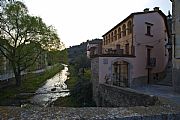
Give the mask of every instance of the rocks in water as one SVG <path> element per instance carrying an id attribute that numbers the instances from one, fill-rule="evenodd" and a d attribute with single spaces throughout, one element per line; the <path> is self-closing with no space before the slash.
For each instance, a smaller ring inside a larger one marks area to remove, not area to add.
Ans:
<path id="1" fill-rule="evenodd" d="M 57 88 L 52 88 L 51 91 L 55 91 L 56 89 Z"/>

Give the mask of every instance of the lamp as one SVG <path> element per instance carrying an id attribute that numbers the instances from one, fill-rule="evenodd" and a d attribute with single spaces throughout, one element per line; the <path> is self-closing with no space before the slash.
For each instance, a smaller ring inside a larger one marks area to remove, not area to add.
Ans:
<path id="1" fill-rule="evenodd" d="M 165 48 L 170 49 L 172 48 L 172 44 L 171 43 L 167 43 L 165 46 Z"/>

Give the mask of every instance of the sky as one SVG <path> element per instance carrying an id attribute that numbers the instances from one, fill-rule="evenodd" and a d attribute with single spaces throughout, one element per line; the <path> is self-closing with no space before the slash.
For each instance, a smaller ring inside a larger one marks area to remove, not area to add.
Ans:
<path id="1" fill-rule="evenodd" d="M 67 47 L 80 44 L 81 42 L 85 42 L 85 41 L 97 38 L 102 38 L 103 33 L 104 34 L 117 24 L 127 17 L 129 15 L 134 12 L 140 12 L 144 10 L 146 8 L 150 8 L 151 11 L 155 7 L 160 7 L 160 11 L 161 9 L 167 15 L 169 10 L 172 11 L 171 8 L 171 4 L 170 0 L 22 0 L 26 5 L 28 8 L 29 12 L 31 15 L 40 16 L 44 21 L 47 25 L 53 25 L 57 31 L 58 34 L 61 40 L 65 45 Z"/>

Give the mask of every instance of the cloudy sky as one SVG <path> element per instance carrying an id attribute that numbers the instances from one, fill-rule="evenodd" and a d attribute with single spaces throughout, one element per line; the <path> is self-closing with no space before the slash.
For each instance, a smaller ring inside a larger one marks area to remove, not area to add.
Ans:
<path id="1" fill-rule="evenodd" d="M 90 40 L 96 38 L 102 38 L 101 36 L 125 18 L 130 14 L 134 12 L 140 12 L 144 10 L 144 8 L 150 8 L 151 11 L 154 7 L 160 7 L 160 8 L 166 15 L 168 12 L 168 10 L 171 10 L 171 4 L 170 0 L 23 0 L 27 6 L 29 10 L 30 14 L 34 15 L 39 16 L 48 24 L 46 25 L 52 25 L 56 28 L 58 33 L 61 40 L 66 46 L 67 47 L 75 45 L 79 45 L 78 44 L 89 39 Z"/>

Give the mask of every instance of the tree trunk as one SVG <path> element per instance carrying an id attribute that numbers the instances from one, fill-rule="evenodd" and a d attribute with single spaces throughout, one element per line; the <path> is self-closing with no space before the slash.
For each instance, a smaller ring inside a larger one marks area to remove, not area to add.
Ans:
<path id="1" fill-rule="evenodd" d="M 17 73 L 15 74 L 16 86 L 21 86 L 21 74 L 20 73 Z"/>

